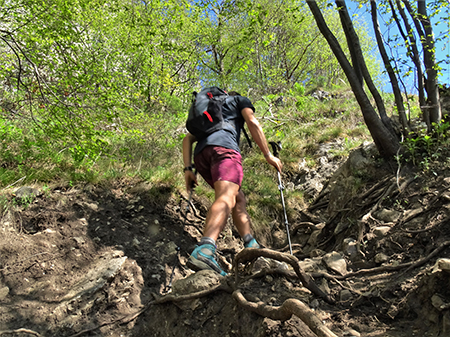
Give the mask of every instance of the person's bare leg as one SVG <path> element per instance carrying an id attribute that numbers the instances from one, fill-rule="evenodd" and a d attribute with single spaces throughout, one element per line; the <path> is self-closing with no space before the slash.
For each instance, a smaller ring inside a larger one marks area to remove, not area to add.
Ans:
<path id="1" fill-rule="evenodd" d="M 239 190 L 239 185 L 228 181 L 216 181 L 214 184 L 215 196 L 215 200 L 208 212 L 203 233 L 203 237 L 209 237 L 216 241 L 224 228 L 227 220 L 232 210 L 235 206 L 237 197 Z"/>
<path id="2" fill-rule="evenodd" d="M 251 224 L 250 217 L 246 209 L 246 201 L 244 193 L 240 189 L 236 198 L 236 204 L 232 211 L 232 218 L 238 232 L 242 238 L 246 235 L 251 233 Z"/>

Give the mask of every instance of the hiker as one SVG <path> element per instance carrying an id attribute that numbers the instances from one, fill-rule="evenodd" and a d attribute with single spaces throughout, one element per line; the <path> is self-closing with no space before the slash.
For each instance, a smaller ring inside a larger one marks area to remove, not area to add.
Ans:
<path id="1" fill-rule="evenodd" d="M 193 171 L 192 156 L 192 145 L 197 142 L 194 152 L 194 162 L 196 170 L 215 191 L 215 200 L 207 214 L 202 238 L 188 259 L 188 266 L 195 270 L 209 269 L 217 272 L 223 276 L 227 275 L 218 264 L 215 257 L 216 241 L 224 228 L 230 213 L 237 230 L 243 239 L 245 248 L 260 248 L 256 239 L 252 236 L 250 218 L 246 210 L 246 202 L 244 194 L 241 189 L 241 185 L 243 177 L 243 171 L 239 146 L 240 134 L 245 122 L 254 140 L 262 152 L 267 162 L 281 173 L 282 167 L 281 161 L 270 152 L 263 130 L 254 114 L 255 109 L 250 100 L 236 92 L 230 92 L 228 98 L 223 102 L 222 109 L 223 120 L 232 124 L 235 132 L 225 129 L 221 129 L 200 140 L 189 132 L 183 140 L 183 156 L 186 187 L 188 192 L 197 185 L 197 178 Z"/>

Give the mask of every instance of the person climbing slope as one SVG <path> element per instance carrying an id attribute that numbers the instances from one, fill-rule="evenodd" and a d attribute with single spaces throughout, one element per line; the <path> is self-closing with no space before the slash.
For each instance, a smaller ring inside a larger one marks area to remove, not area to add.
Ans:
<path id="1" fill-rule="evenodd" d="M 281 161 L 270 153 L 265 135 L 260 124 L 254 115 L 255 109 L 250 100 L 236 92 L 231 92 L 213 103 L 214 90 L 219 88 L 213 87 L 202 90 L 197 96 L 197 100 L 202 91 L 206 93 L 210 100 L 209 105 L 219 105 L 223 119 L 221 127 L 207 135 L 187 133 L 182 144 L 186 188 L 189 193 L 197 184 L 197 179 L 193 170 L 192 153 L 196 170 L 215 191 L 215 200 L 207 214 L 202 238 L 188 259 L 188 266 L 194 270 L 210 269 L 215 271 L 223 276 L 227 275 L 216 261 L 216 241 L 224 228 L 230 213 L 237 230 L 244 242 L 244 248 L 260 248 L 259 244 L 252 234 L 250 217 L 247 212 L 245 196 L 241 189 L 243 177 L 243 170 L 239 144 L 241 131 L 246 123 L 252 137 L 262 152 L 267 162 L 281 173 L 282 167 Z M 209 121 L 213 121 L 209 108 L 203 112 Z M 192 152 L 192 146 L 197 142 L 194 152 Z M 186 128 L 190 129 L 188 121 Z"/>

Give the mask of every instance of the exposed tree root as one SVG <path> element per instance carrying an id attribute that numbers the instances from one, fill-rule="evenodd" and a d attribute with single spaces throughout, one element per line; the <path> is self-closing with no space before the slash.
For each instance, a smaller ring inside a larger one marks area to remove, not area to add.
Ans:
<path id="1" fill-rule="evenodd" d="M 36 336 L 41 336 L 40 334 L 34 331 L 27 329 L 22 328 L 20 329 L 12 330 L 0 331 L 0 337 L 1 335 L 14 334 L 21 333 L 25 333 Z"/>
<path id="2" fill-rule="evenodd" d="M 421 266 L 425 264 L 447 247 L 450 246 L 450 241 L 446 241 L 442 243 L 427 256 L 415 262 L 409 262 L 397 265 L 390 265 L 377 267 L 369 269 L 361 269 L 355 272 L 351 272 L 344 275 L 331 275 L 327 273 L 313 273 L 312 276 L 315 277 L 323 277 L 334 280 L 342 280 L 358 276 L 367 275 L 371 274 L 398 271 L 406 268 L 405 273 L 413 269 Z"/>
<path id="3" fill-rule="evenodd" d="M 338 337 L 334 333 L 327 328 L 308 306 L 299 300 L 295 299 L 287 299 L 280 307 L 276 307 L 264 304 L 263 302 L 256 303 L 247 301 L 239 289 L 233 292 L 233 298 L 242 306 L 246 309 L 254 312 L 264 317 L 267 317 L 271 319 L 284 321 L 289 319 L 293 315 L 298 317 L 319 337 Z"/>
<path id="4" fill-rule="evenodd" d="M 303 253 L 302 246 L 302 245 L 294 243 L 295 244 L 291 244 L 291 248 L 289 245 L 287 245 L 281 248 L 276 250 L 276 251 L 283 252 L 287 252 L 292 248 L 294 256 L 295 255 L 301 253 Z"/>
<path id="5" fill-rule="evenodd" d="M 432 219 L 428 225 L 424 228 L 416 230 L 412 230 L 404 229 L 404 232 L 410 234 L 417 234 L 421 233 L 426 232 L 435 228 L 440 225 L 444 225 L 442 226 L 448 225 L 449 221 L 449 218 L 447 218 L 442 221 L 438 222 L 436 222 Z"/>
<path id="6" fill-rule="evenodd" d="M 109 322 L 103 323 L 93 328 L 80 331 L 67 337 L 77 337 L 96 330 L 104 326 L 116 324 L 127 324 L 135 319 L 147 310 L 153 305 L 171 302 L 178 302 L 200 298 L 211 294 L 218 291 L 224 291 L 228 293 L 233 293 L 233 298 L 241 305 L 245 308 L 254 312 L 262 316 L 277 320 L 287 320 L 293 315 L 299 317 L 318 337 L 337 337 L 334 333 L 330 331 L 312 311 L 302 302 L 296 299 L 288 299 L 279 307 L 274 307 L 260 302 L 256 303 L 247 301 L 239 289 L 234 291 L 228 283 L 223 282 L 213 287 L 194 293 L 183 295 L 169 294 L 155 298 L 135 313 Z M 266 249 L 244 249 L 235 257 L 236 285 L 237 288 L 239 281 L 237 264 L 251 261 L 261 256 L 290 264 L 294 268 L 295 274 L 291 271 L 269 270 L 254 275 L 250 278 L 260 277 L 264 275 L 275 273 L 281 274 L 286 277 L 292 279 L 297 276 L 302 282 L 304 286 L 329 303 L 333 304 L 334 300 L 330 296 L 325 294 L 300 267 L 298 259 L 294 256 Z M 314 273 L 313 277 L 323 277 L 334 280 L 340 284 L 337 280 L 342 280 L 357 276 L 379 273 L 395 271 L 407 268 L 404 272 L 411 270 L 420 266 L 426 263 L 450 245 L 450 241 L 446 241 L 433 251 L 426 257 L 418 261 L 406 263 L 395 266 L 385 266 L 369 269 L 364 269 L 344 275 L 332 275 L 325 273 Z M 41 336 L 36 332 L 25 329 L 18 329 L 20 330 L 0 331 L 0 335 L 18 333 L 18 332 L 34 334 L 36 336 Z"/>
<path id="7" fill-rule="evenodd" d="M 239 263 L 243 263 L 254 260 L 259 257 L 264 257 L 269 258 L 290 264 L 299 278 L 302 282 L 304 286 L 310 290 L 313 293 L 326 301 L 327 303 L 334 304 L 334 300 L 330 296 L 326 294 L 314 283 L 309 275 L 304 272 L 300 266 L 299 261 L 295 256 L 278 252 L 272 250 L 266 249 L 245 249 L 236 255 L 234 261 L 235 277 L 236 287 L 239 283 L 239 275 L 237 267 Z"/>
<path id="8" fill-rule="evenodd" d="M 265 269 L 260 271 L 245 278 L 245 281 L 252 279 L 256 279 L 264 277 L 268 275 L 280 275 L 292 281 L 297 280 L 298 280 L 298 277 L 296 273 L 290 270 L 286 270 L 278 268 L 272 268 L 268 269 Z"/>
<path id="9" fill-rule="evenodd" d="M 170 302 L 177 302 L 199 298 L 203 297 L 218 291 L 224 291 L 229 293 L 233 293 L 233 289 L 227 284 L 223 282 L 217 285 L 207 289 L 201 291 L 183 295 L 178 295 L 170 294 L 159 297 L 150 303 L 153 304 L 160 304 Z"/>
<path id="10" fill-rule="evenodd" d="M 232 289 L 227 283 L 221 283 L 208 289 L 197 292 L 192 293 L 183 295 L 179 295 L 169 294 L 161 296 L 153 295 L 155 298 L 155 300 L 150 301 L 138 311 L 134 313 L 109 322 L 106 322 L 92 328 L 83 330 L 75 334 L 68 336 L 69 337 L 78 337 L 85 334 L 96 330 L 104 326 L 116 324 L 126 324 L 132 321 L 146 311 L 153 305 L 166 303 L 171 302 L 178 302 L 200 298 L 208 295 L 218 291 L 224 291 L 232 294 Z"/>

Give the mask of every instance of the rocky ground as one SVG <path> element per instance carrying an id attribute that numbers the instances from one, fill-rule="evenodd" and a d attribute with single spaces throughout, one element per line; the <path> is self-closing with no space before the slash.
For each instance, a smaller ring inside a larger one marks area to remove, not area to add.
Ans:
<path id="1" fill-rule="evenodd" d="M 289 209 L 293 255 L 289 254 L 282 215 L 273 225 L 271 235 L 260 240 L 267 248 L 258 252 L 246 250 L 230 224 L 218 242 L 220 263 L 231 272 L 225 279 L 209 272 L 194 272 L 185 267 L 186 259 L 200 236 L 208 204 L 194 195 L 192 211 L 184 220 L 187 198 L 169 186 L 158 186 L 139 181 L 117 181 L 108 185 L 22 189 L 4 189 L 0 202 L 4 206 L 0 226 L 0 335 L 25 336 L 253 336 L 369 336 L 373 337 L 450 336 L 449 248 L 450 244 L 450 171 L 443 160 L 423 175 L 395 165 L 381 165 L 370 146 L 357 149 L 345 163 L 333 161 L 324 145 L 318 153 L 321 165 L 318 170 L 310 171 L 299 162 L 298 171 L 285 173 L 285 197 L 289 208 L 289 189 L 301 188 L 312 200 L 308 209 Z"/>

